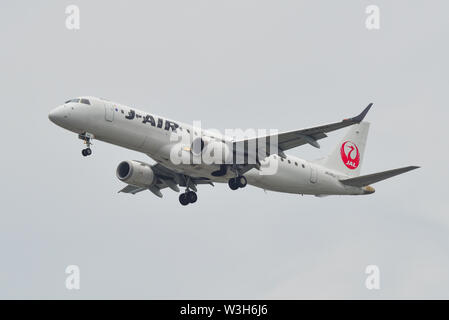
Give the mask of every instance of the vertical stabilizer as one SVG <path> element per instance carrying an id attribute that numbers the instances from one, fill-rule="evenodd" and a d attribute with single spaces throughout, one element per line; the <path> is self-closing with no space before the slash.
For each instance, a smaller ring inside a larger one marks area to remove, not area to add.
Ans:
<path id="1" fill-rule="evenodd" d="M 367 122 L 361 122 L 358 124 L 353 125 L 343 139 L 329 156 L 319 162 L 324 166 L 352 177 L 359 177 L 365 150 L 368 133 L 370 124 Z"/>

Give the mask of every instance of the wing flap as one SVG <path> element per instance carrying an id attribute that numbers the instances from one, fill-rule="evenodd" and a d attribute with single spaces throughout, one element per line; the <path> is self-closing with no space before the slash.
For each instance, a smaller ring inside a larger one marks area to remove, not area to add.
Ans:
<path id="1" fill-rule="evenodd" d="M 128 193 L 135 194 L 142 191 L 146 190 L 147 189 L 143 187 L 139 187 L 131 185 L 127 185 L 127 186 L 120 190 L 119 193 Z"/>
<path id="2" fill-rule="evenodd" d="M 295 131 L 293 132 L 284 134 L 279 137 L 278 138 L 278 143 L 279 147 L 283 150 L 288 150 L 308 143 L 314 146 L 319 148 L 319 144 L 313 145 L 318 140 L 328 136 L 323 132 L 321 132 L 310 135 L 299 134 L 299 133 Z M 279 141 L 279 138 L 281 138 L 281 141 Z"/>

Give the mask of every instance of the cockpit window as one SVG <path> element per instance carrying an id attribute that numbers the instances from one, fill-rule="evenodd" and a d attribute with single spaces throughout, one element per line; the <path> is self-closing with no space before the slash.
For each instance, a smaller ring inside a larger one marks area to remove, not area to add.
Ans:
<path id="1" fill-rule="evenodd" d="M 81 100 L 79 99 L 73 99 L 69 100 L 65 102 L 66 104 L 69 103 L 77 103 Z"/>
<path id="2" fill-rule="evenodd" d="M 65 102 L 65 104 L 70 103 L 82 103 L 84 104 L 91 105 L 90 101 L 87 99 L 82 98 L 84 99 L 75 98 L 77 99 L 72 99 Z"/>

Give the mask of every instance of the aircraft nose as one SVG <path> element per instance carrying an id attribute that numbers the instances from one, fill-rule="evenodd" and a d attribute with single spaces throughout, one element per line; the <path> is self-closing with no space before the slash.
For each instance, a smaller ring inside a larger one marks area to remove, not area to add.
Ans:
<path id="1" fill-rule="evenodd" d="M 65 110 L 65 107 L 62 105 L 57 107 L 50 112 L 48 116 L 49 120 L 56 124 L 60 123 L 63 119 L 67 117 Z"/>

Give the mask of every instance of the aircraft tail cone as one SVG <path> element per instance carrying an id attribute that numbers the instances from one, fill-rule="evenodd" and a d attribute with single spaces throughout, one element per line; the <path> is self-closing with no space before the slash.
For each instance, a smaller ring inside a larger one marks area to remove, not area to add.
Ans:
<path id="1" fill-rule="evenodd" d="M 363 194 L 371 194 L 375 192 L 375 189 L 373 187 L 369 186 L 365 186 L 364 188 L 363 186 Z"/>

